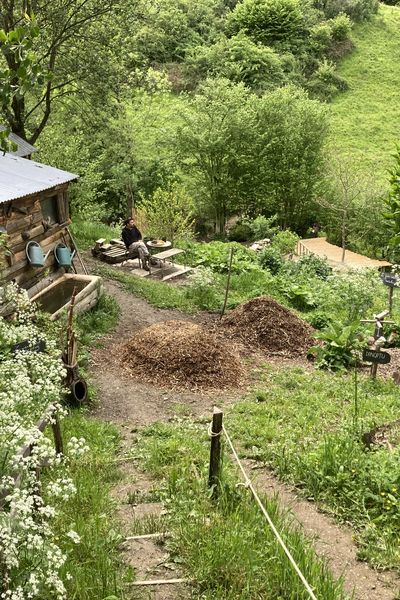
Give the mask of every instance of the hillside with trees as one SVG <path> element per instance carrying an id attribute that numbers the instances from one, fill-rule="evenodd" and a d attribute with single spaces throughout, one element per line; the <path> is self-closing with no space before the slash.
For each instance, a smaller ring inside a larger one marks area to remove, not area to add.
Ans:
<path id="1" fill-rule="evenodd" d="M 184 600 L 392 600 L 400 597 L 400 417 L 400 295 L 400 193 L 399 100 L 400 0 L 270 0 L 2 0 L 0 8 L 0 174 L 0 210 L 0 598 L 6 600 L 131 600 L 150 596 Z M 11 131 L 37 147 L 33 162 L 12 154 Z M 312 252 L 334 242 L 337 260 Z M 28 168 L 35 172 L 35 190 L 22 186 Z M 355 264 L 344 261 L 350 250 L 357 252 Z M 18 268 L 30 278 L 18 280 Z"/>

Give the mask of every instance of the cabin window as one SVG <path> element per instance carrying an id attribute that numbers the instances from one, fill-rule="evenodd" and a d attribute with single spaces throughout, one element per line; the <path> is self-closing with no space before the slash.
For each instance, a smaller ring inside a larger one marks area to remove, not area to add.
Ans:
<path id="1" fill-rule="evenodd" d="M 42 211 L 43 219 L 48 221 L 50 225 L 51 224 L 59 223 L 58 198 L 59 197 L 56 195 L 41 199 L 41 207 Z"/>

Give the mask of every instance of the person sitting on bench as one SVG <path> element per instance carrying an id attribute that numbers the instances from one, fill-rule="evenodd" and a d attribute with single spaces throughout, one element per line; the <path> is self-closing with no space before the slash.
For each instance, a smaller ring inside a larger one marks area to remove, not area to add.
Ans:
<path id="1" fill-rule="evenodd" d="M 122 231 L 122 239 L 125 244 L 126 248 L 130 251 L 137 250 L 143 267 L 147 271 L 149 271 L 149 263 L 150 255 L 148 249 L 142 240 L 142 234 L 136 226 L 133 218 L 129 218 L 124 221 L 125 228 Z"/>

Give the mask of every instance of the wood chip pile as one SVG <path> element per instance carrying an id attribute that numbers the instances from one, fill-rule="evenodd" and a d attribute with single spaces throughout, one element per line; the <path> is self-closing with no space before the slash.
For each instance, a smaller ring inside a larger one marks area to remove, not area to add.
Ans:
<path id="1" fill-rule="evenodd" d="M 269 297 L 264 296 L 253 299 L 239 306 L 223 318 L 222 326 L 227 334 L 238 338 L 247 345 L 254 349 L 262 349 L 266 354 L 290 357 L 304 356 L 315 341 L 312 336 L 313 331 L 312 327 L 303 321 L 288 309 Z"/>
<path id="2" fill-rule="evenodd" d="M 223 388 L 237 386 L 242 378 L 243 370 L 239 357 L 231 348 L 231 344 L 220 339 L 208 332 L 201 326 L 184 321 L 173 320 L 155 324 L 142 330 L 127 343 L 123 355 L 123 361 L 133 377 L 153 383 L 170 386 L 190 388 Z"/>

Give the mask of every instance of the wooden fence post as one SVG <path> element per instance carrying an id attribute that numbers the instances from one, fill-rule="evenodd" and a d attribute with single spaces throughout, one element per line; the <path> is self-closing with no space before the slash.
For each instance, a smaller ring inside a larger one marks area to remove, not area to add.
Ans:
<path id="1" fill-rule="evenodd" d="M 60 425 L 60 423 L 57 415 L 53 415 L 54 422 L 52 422 L 52 427 L 54 438 L 56 453 L 59 454 L 63 454 L 64 452 L 63 447 L 63 443 Z"/>
<path id="2" fill-rule="evenodd" d="M 224 316 L 227 303 L 230 285 L 231 273 L 234 250 L 235 249 L 231 248 L 230 253 L 230 255 L 228 267 L 228 275 L 226 288 L 225 293 L 224 301 L 220 316 L 220 320 Z"/>
<path id="3" fill-rule="evenodd" d="M 219 492 L 218 487 L 220 471 L 221 449 L 221 440 L 222 428 L 223 412 L 215 406 L 213 412 L 213 416 L 210 434 L 211 434 L 211 442 L 208 483 L 209 487 L 214 487 L 212 495 L 213 499 L 217 497 Z"/>

